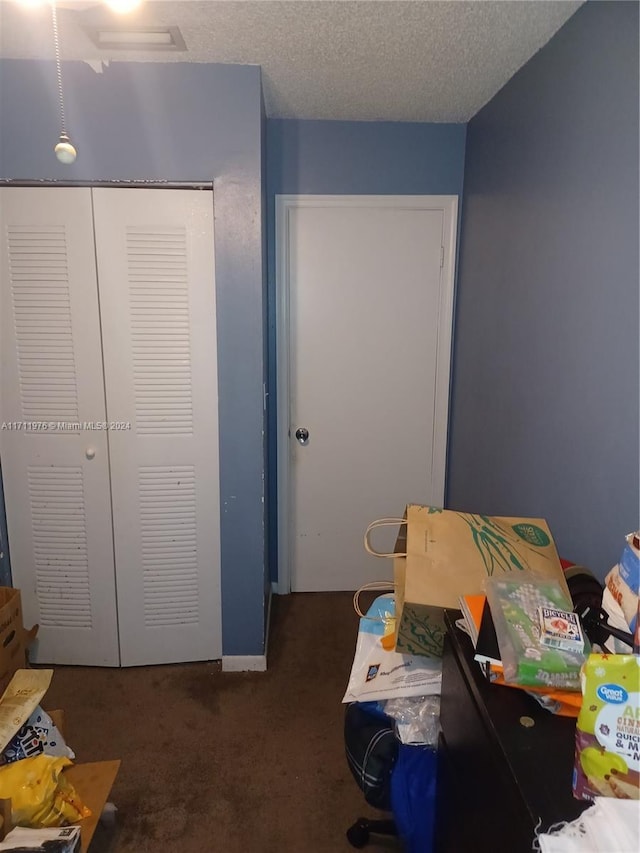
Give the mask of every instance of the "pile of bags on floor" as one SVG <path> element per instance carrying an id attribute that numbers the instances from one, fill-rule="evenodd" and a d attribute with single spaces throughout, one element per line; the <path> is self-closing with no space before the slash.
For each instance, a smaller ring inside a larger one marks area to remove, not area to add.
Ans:
<path id="1" fill-rule="evenodd" d="M 343 701 L 346 705 L 344 732 L 347 763 L 368 804 L 393 814 L 397 834 L 402 838 L 407 853 L 431 850 L 435 823 L 437 760 L 436 746 L 438 741 L 442 659 L 401 653 L 395 650 L 395 601 L 392 594 L 377 597 L 360 621 L 353 666 Z M 353 846 L 366 845 L 367 833 L 361 839 L 357 822 L 346 834 Z"/>
<path id="2" fill-rule="evenodd" d="M 587 598 L 593 601 L 599 623 L 606 614 L 612 633 L 602 655 L 593 654 L 590 639 L 582 632 L 578 610 L 552 536 L 544 519 L 493 517 L 409 504 L 402 518 L 373 521 L 365 533 L 365 551 L 393 561 L 393 584 L 368 584 L 369 590 L 391 590 L 377 598 L 365 614 L 359 608 L 357 591 L 353 602 L 360 621 L 354 660 L 344 698 L 346 755 L 349 766 L 370 805 L 392 811 L 407 851 L 432 849 L 436 768 L 445 609 L 457 610 L 474 599 L 484 599 L 482 613 L 489 612 L 497 645 L 495 664 L 486 673 L 493 682 L 499 669 L 499 683 L 528 692 L 551 713 L 576 717 L 581 740 L 577 744 L 574 795 L 590 799 L 595 795 L 638 798 L 638 766 L 640 630 L 640 533 L 628 535 L 621 561 L 608 573 L 601 607 L 601 583 L 581 566 L 573 581 L 590 580 Z M 394 546 L 378 551 L 371 545 L 371 534 L 379 528 L 399 528 Z M 478 661 L 489 659 L 476 653 L 481 624 L 474 623 L 476 636 L 468 625 Z M 405 769 L 402 759 L 417 763 Z"/>
<path id="3" fill-rule="evenodd" d="M 56 723 L 40 704 L 51 682 L 53 669 L 34 670 L 18 669 L 0 699 L 0 800 L 5 801 L 7 819 L 15 828 L 0 841 L 0 851 L 23 849 L 38 850 L 40 846 L 56 853 L 73 853 L 80 848 L 80 826 L 70 826 L 90 814 L 89 809 L 83 804 L 73 786 L 62 773 L 64 768 L 71 765 L 75 755 L 67 745 Z"/>

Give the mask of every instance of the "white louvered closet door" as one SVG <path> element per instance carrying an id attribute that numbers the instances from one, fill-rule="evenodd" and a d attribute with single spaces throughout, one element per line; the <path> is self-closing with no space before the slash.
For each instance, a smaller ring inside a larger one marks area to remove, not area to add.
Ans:
<path id="1" fill-rule="evenodd" d="M 120 644 L 122 665 L 131 665 L 213 659 L 221 656 L 217 370 L 212 191 L 100 188 L 93 190 L 95 227 L 108 421 L 129 421 L 132 428 L 109 431 Z"/>
<path id="2" fill-rule="evenodd" d="M 119 661 L 109 482 L 107 432 L 85 429 L 85 423 L 106 420 L 90 188 L 0 188 L 1 221 L 0 296 L 1 373 L 0 382 L 0 449 L 14 586 L 21 588 L 25 625 L 39 624 L 39 638 L 31 657 L 39 663 L 118 665 Z"/>

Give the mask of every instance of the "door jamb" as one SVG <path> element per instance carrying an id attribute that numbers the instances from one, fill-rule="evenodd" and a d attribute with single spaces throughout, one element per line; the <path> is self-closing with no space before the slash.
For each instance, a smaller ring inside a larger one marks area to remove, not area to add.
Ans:
<path id="1" fill-rule="evenodd" d="M 444 501 L 450 381 L 458 201 L 458 195 L 343 195 L 275 194 L 276 314 L 277 358 L 277 507 L 278 580 L 276 588 L 277 594 L 288 594 L 291 590 L 290 539 L 291 531 L 290 400 L 290 318 L 289 310 L 290 272 L 288 263 L 289 253 L 289 214 L 292 209 L 308 207 L 388 207 L 443 211 L 442 249 L 434 414 L 434 428 L 432 448 L 432 477 L 434 500 L 438 498 L 442 506 Z"/>

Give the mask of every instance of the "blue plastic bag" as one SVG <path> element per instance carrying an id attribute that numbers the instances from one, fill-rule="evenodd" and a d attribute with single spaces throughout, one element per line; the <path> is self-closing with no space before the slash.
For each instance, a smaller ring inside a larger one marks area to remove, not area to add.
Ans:
<path id="1" fill-rule="evenodd" d="M 434 848 L 437 778 L 437 750 L 430 746 L 417 746 L 400 744 L 398 754 L 391 778 L 391 806 L 398 834 L 405 844 L 405 853 L 432 853 Z"/>

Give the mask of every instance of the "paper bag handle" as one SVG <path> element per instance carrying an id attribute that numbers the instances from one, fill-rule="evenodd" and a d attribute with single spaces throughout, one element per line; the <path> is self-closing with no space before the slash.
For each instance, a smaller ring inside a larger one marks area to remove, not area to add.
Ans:
<path id="1" fill-rule="evenodd" d="M 406 553 L 385 553 L 376 551 L 370 544 L 370 535 L 372 531 L 380 527 L 389 526 L 407 525 L 407 518 L 393 518 L 383 518 L 373 521 L 366 529 L 364 537 L 364 547 L 367 553 L 377 557 L 384 558 L 407 557 Z"/>
<path id="2" fill-rule="evenodd" d="M 355 591 L 353 598 L 353 603 L 354 609 L 359 617 L 376 621 L 384 622 L 385 620 L 379 617 L 369 616 L 360 609 L 359 602 L 359 597 L 362 591 L 395 592 L 395 583 L 391 581 L 373 581 L 365 584 Z"/>

